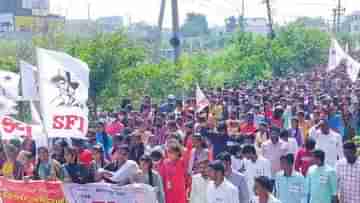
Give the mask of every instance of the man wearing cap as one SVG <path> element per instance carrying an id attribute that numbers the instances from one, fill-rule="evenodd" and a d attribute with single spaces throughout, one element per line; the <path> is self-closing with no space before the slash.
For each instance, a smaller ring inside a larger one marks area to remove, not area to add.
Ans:
<path id="1" fill-rule="evenodd" d="M 160 106 L 160 112 L 167 113 L 169 113 L 174 112 L 174 111 L 176 107 L 176 97 L 173 95 L 169 95 L 168 97 L 168 101 Z"/>
<path id="2" fill-rule="evenodd" d="M 128 158 L 130 150 L 128 145 L 122 145 L 117 148 L 115 148 L 112 155 L 113 155 L 113 162 L 106 166 L 105 170 L 113 172 L 111 176 L 108 172 L 104 178 L 105 180 L 111 183 L 116 183 L 122 185 L 124 185 L 129 183 L 131 178 L 135 175 L 138 170 L 138 166 L 137 163 L 131 160 L 128 160 Z"/>
<path id="3" fill-rule="evenodd" d="M 207 191 L 207 203 L 240 203 L 239 200 L 238 189 L 225 178 L 225 167 L 221 161 L 217 160 L 212 162 L 209 165 L 209 175 L 212 181 L 209 185 Z"/>

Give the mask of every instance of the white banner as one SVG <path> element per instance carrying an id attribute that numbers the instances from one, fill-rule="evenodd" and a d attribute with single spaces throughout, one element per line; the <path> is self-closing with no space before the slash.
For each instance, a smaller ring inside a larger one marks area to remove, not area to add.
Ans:
<path id="1" fill-rule="evenodd" d="M 347 73 L 352 82 L 355 82 L 357 80 L 360 70 L 360 63 L 354 60 L 352 57 L 348 56 L 347 59 Z"/>
<path id="2" fill-rule="evenodd" d="M 38 81 L 37 77 L 38 71 L 37 73 L 37 68 L 26 62 L 22 61 L 20 61 L 21 78 L 22 86 L 22 95 L 24 100 L 39 100 L 39 96 Z"/>
<path id="3" fill-rule="evenodd" d="M 65 197 L 68 203 L 157 203 L 155 191 L 151 186 L 142 184 L 136 184 L 124 186 L 120 187 L 112 184 L 100 183 L 95 183 L 93 184 L 87 184 L 83 185 L 75 184 L 64 184 L 64 191 Z"/>
<path id="4" fill-rule="evenodd" d="M 43 131 L 41 125 L 30 125 L 7 116 L 5 116 L 0 118 L 0 126 L 1 138 L 3 139 L 22 138 L 26 137 L 30 137 L 35 139 L 40 136 L 43 136 Z"/>
<path id="5" fill-rule="evenodd" d="M 86 63 L 83 62 L 64 53 L 42 49 L 38 49 L 37 53 L 39 73 L 39 83 L 41 107 L 44 123 L 44 127 L 49 137 L 64 137 L 85 138 L 88 128 L 88 110 L 87 105 L 89 82 L 89 69 Z"/>
<path id="6" fill-rule="evenodd" d="M 19 80 L 20 78 L 18 74 L 12 72 L 6 71 L 0 71 L 0 96 L 15 101 L 18 99 L 19 93 Z"/>
<path id="7" fill-rule="evenodd" d="M 331 46 L 329 50 L 329 56 L 328 67 L 328 71 L 331 71 L 335 69 L 340 64 L 342 60 L 346 59 L 347 55 L 344 51 L 339 44 L 336 39 L 332 39 L 331 44 Z"/>
<path id="8" fill-rule="evenodd" d="M 210 102 L 209 101 L 203 92 L 200 88 L 198 84 L 197 86 L 196 93 L 196 112 L 200 112 L 205 108 L 210 105 Z"/>

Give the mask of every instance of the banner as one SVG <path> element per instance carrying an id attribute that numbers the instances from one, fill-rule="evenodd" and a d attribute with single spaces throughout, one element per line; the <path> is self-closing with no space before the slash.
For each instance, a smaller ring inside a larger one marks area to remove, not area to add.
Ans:
<path id="1" fill-rule="evenodd" d="M 4 97 L 0 96 L 0 116 L 7 115 L 13 115 L 17 114 L 17 110 L 15 109 L 16 105 L 16 102 L 12 100 L 8 99 Z"/>
<path id="2" fill-rule="evenodd" d="M 3 203 L 43 203 L 47 202 L 56 203 L 65 203 L 64 195 L 62 189 L 62 184 L 59 182 L 32 181 L 28 183 L 21 181 L 16 181 L 5 179 L 7 178 L 0 177 L 0 202 Z"/>
<path id="3" fill-rule="evenodd" d="M 336 39 L 332 39 L 331 44 L 331 46 L 329 50 L 329 58 L 328 67 L 328 71 L 332 71 L 333 70 L 340 64 L 343 59 L 346 59 L 347 55 L 344 51 L 340 46 Z"/>
<path id="4" fill-rule="evenodd" d="M 197 84 L 196 95 L 196 112 L 200 112 L 205 108 L 210 105 L 210 102 L 209 101 L 198 85 Z"/>
<path id="5" fill-rule="evenodd" d="M 357 80 L 360 70 L 360 63 L 354 60 L 352 57 L 348 56 L 347 59 L 347 68 L 346 70 L 348 75 L 352 82 L 355 82 Z"/>
<path id="6" fill-rule="evenodd" d="M 41 49 L 37 49 L 37 53 L 39 73 L 39 77 L 40 97 L 41 107 L 44 123 L 44 127 L 49 137 L 64 137 L 85 138 L 88 128 L 88 110 L 87 105 L 89 82 L 89 69 L 86 63 L 83 62 L 64 53 Z"/>
<path id="7" fill-rule="evenodd" d="M 0 118 L 0 126 L 1 138 L 4 139 L 20 138 L 27 137 L 31 137 L 35 139 L 39 136 L 43 136 L 43 131 L 41 125 L 33 125 L 27 124 L 7 116 L 5 116 Z"/>
<path id="8" fill-rule="evenodd" d="M 80 185 L 78 184 L 64 184 L 64 192 L 68 203 L 157 203 L 156 196 L 154 190 L 151 186 L 142 184 L 136 184 L 119 187 L 119 186 L 103 183 L 95 183 L 93 184 Z"/>
<path id="9" fill-rule="evenodd" d="M 19 80 L 20 78 L 18 74 L 12 72 L 6 71 L 0 71 L 0 96 L 3 97 L 4 97 L 10 100 L 16 101 L 18 99 L 19 91 L 19 87 L 18 89 L 19 84 Z"/>
<path id="10" fill-rule="evenodd" d="M 41 117 L 38 110 L 37 109 L 37 108 L 34 103 L 35 102 L 30 102 L 30 107 L 31 115 L 32 119 L 31 120 L 32 124 L 36 124 L 41 125 L 42 123 Z"/>
<path id="11" fill-rule="evenodd" d="M 37 68 L 26 62 L 22 61 L 20 61 L 21 78 L 22 90 L 22 94 L 23 100 L 39 100 L 38 84 L 37 73 L 38 75 Z"/>

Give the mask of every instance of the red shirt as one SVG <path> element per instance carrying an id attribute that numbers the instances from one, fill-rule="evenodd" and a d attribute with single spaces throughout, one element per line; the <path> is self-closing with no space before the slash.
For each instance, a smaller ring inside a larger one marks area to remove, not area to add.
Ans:
<path id="1" fill-rule="evenodd" d="M 257 129 L 254 123 L 251 124 L 247 123 L 242 123 L 244 124 L 240 125 L 240 132 L 243 134 L 250 135 L 254 135 Z"/>
<path id="2" fill-rule="evenodd" d="M 117 121 L 113 122 L 107 125 L 105 129 L 106 133 L 113 136 L 121 132 L 124 127 L 124 126 L 120 121 Z"/>
<path id="3" fill-rule="evenodd" d="M 187 195 L 187 174 L 189 158 L 189 152 L 192 150 L 187 150 L 182 158 L 176 161 L 170 161 L 169 159 L 165 159 L 159 167 L 159 173 L 162 177 L 164 190 L 165 193 L 166 203 L 186 203 Z"/>
<path id="4" fill-rule="evenodd" d="M 273 112 L 270 110 L 266 110 L 265 113 L 265 118 L 268 119 L 272 119 L 273 115 Z"/>
<path id="5" fill-rule="evenodd" d="M 312 152 L 305 149 L 306 148 L 302 148 L 298 150 L 295 161 L 295 170 L 299 171 L 300 172 L 305 176 L 306 176 L 308 170 L 313 164 Z"/>
<path id="6" fill-rule="evenodd" d="M 281 119 L 277 119 L 273 118 L 271 120 L 271 124 L 276 127 L 279 128 L 283 128 L 283 121 Z"/>

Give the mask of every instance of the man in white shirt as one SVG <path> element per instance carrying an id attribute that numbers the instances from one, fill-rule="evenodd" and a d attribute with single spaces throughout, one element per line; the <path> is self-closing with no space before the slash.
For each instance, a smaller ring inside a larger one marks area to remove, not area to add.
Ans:
<path id="1" fill-rule="evenodd" d="M 208 175 L 208 171 L 207 169 L 209 161 L 207 160 L 202 160 L 199 165 L 199 169 L 200 173 L 192 176 L 192 183 L 190 197 L 190 203 L 208 203 L 207 198 L 207 189 L 210 182 Z"/>
<path id="2" fill-rule="evenodd" d="M 139 169 L 137 163 L 131 160 L 128 160 L 129 150 L 129 149 L 128 145 L 122 145 L 115 149 L 114 154 L 113 153 L 114 158 L 113 162 L 107 165 L 104 169 L 100 170 L 100 173 L 104 173 L 103 174 L 105 181 L 112 183 L 115 183 L 119 185 L 125 185 L 131 182 L 131 180 L 136 174 Z"/>
<path id="3" fill-rule="evenodd" d="M 284 142 L 288 144 L 288 151 L 287 153 L 297 154 L 296 153 L 298 149 L 298 144 L 295 138 L 290 136 L 291 134 L 290 135 L 290 130 L 282 130 L 280 135 L 280 139 Z"/>
<path id="4" fill-rule="evenodd" d="M 254 197 L 255 195 L 253 191 L 254 191 L 255 178 L 262 176 L 265 176 L 271 178 L 271 166 L 270 161 L 262 157 L 257 155 L 255 147 L 252 145 L 245 145 L 242 152 L 246 160 L 244 160 L 244 167 L 245 171 L 243 172 L 245 176 L 247 179 L 248 185 L 248 189 L 250 193 L 250 198 Z"/>
<path id="5" fill-rule="evenodd" d="M 271 164 L 271 171 L 272 177 L 275 177 L 276 173 L 280 171 L 281 170 L 280 163 L 280 157 L 284 155 L 288 152 L 289 145 L 281 140 L 279 139 L 280 133 L 280 129 L 278 128 L 273 127 L 271 130 L 270 136 L 270 140 L 267 141 L 262 144 L 262 154 L 265 158 L 269 160 Z"/>
<path id="6" fill-rule="evenodd" d="M 207 191 L 207 203 L 239 203 L 239 196 L 238 189 L 225 178 L 225 167 L 222 162 L 217 160 L 209 164 L 209 175 L 213 181 L 209 184 Z"/>
<path id="7" fill-rule="evenodd" d="M 227 179 L 228 180 L 235 186 L 236 186 L 239 192 L 239 199 L 240 203 L 248 203 L 249 201 L 249 192 L 246 177 L 242 174 L 232 169 L 231 165 L 232 165 L 231 159 L 231 155 L 227 152 L 221 152 L 217 157 L 217 159 L 222 161 L 225 167 L 225 175 Z"/>
<path id="8" fill-rule="evenodd" d="M 325 163 L 330 166 L 334 168 L 336 165 L 337 160 L 339 160 L 343 159 L 343 148 L 342 139 L 340 134 L 334 131 L 329 128 L 328 121 L 324 119 L 320 121 L 320 129 L 315 132 L 312 136 L 313 139 L 316 140 L 316 148 L 321 150 L 325 152 L 325 156 L 326 158 Z"/>

